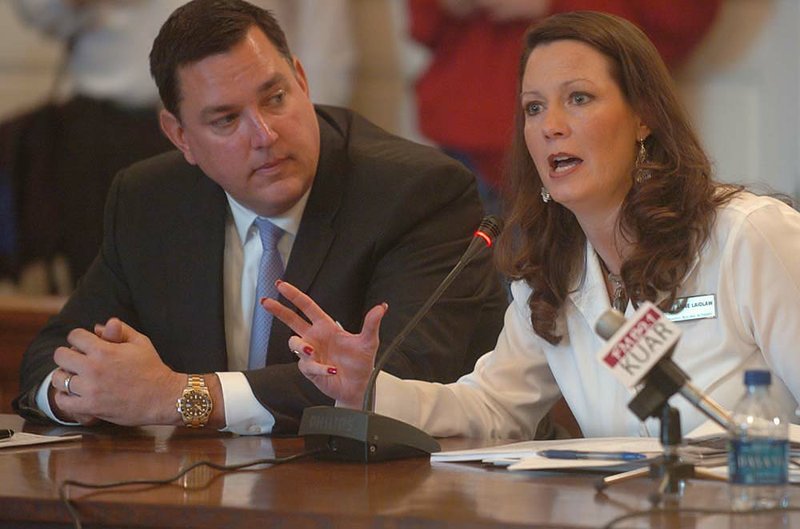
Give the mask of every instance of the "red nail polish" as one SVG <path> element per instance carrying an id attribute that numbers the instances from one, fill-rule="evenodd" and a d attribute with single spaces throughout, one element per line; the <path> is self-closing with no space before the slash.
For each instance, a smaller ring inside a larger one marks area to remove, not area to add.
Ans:
<path id="1" fill-rule="evenodd" d="M 303 352 L 308 355 L 312 354 L 314 350 L 311 346 L 307 345 L 303 347 Z"/>
<path id="2" fill-rule="evenodd" d="M 337 369 L 334 367 L 329 367 L 327 370 L 328 373 L 332 375 L 338 374 L 337 373 Z"/>

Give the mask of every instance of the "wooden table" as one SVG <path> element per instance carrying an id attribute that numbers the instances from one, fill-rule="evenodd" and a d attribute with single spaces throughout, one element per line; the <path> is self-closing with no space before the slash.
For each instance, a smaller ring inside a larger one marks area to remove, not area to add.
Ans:
<path id="1" fill-rule="evenodd" d="M 649 479 L 631 481 L 612 488 L 606 497 L 595 495 L 592 476 L 572 474 L 518 473 L 471 464 L 434 464 L 423 458 L 368 465 L 328 462 L 309 459 L 242 472 L 222 474 L 216 471 L 196 470 L 180 485 L 127 488 L 109 491 L 70 490 L 83 523 L 91 527 L 206 528 L 362 529 L 441 528 L 600 527 L 621 514 L 650 507 L 646 496 L 655 486 Z M 261 458 L 296 454 L 303 450 L 302 440 L 295 438 L 241 437 L 210 431 L 197 431 L 168 427 L 127 428 L 107 426 L 83 430 L 83 441 L 0 451 L 0 528 L 71 527 L 67 512 L 58 497 L 57 485 L 66 479 L 94 482 L 168 477 L 196 461 L 208 460 L 221 464 L 233 464 Z M 617 527 L 766 528 L 800 526 L 800 514 L 784 514 L 787 525 L 781 525 L 781 516 L 769 514 L 734 520 L 726 515 L 687 516 L 651 515 L 624 523 Z M 721 507 L 727 504 L 727 484 L 691 480 L 682 503 L 685 507 Z M 59 431 L 25 424 L 16 416 L 0 414 L 0 426 L 43 433 Z M 445 450 L 477 445 L 474 441 L 443 440 Z M 794 505 L 800 505 L 800 491 L 792 489 Z"/>

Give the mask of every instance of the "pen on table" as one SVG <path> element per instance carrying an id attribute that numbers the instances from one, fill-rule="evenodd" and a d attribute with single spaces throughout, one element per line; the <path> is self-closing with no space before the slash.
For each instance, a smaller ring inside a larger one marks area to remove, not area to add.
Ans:
<path id="1" fill-rule="evenodd" d="M 576 460 L 580 459 L 595 460 L 611 460 L 632 461 L 644 459 L 647 457 L 645 454 L 633 452 L 611 452 L 591 451 L 569 450 L 546 450 L 538 451 L 536 454 L 542 457 L 554 459 L 561 459 Z"/>
<path id="2" fill-rule="evenodd" d="M 14 431 L 11 429 L 0 429 L 0 440 L 3 440 L 11 438 L 14 434 Z"/>

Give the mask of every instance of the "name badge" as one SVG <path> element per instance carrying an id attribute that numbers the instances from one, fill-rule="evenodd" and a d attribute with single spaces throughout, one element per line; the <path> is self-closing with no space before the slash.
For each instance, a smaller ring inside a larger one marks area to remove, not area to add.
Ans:
<path id="1" fill-rule="evenodd" d="M 677 309 L 685 302 L 683 309 L 678 312 L 668 312 L 664 315 L 671 321 L 676 322 L 712 318 L 716 318 L 717 314 L 716 309 L 715 294 L 708 294 L 676 299 L 673 310 Z"/>

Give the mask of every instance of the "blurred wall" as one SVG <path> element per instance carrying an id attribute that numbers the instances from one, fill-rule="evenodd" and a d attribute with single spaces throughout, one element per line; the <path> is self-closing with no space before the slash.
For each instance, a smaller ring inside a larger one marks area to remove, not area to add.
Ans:
<path id="1" fill-rule="evenodd" d="M 800 3 L 796 0 L 727 0 L 711 32 L 684 69 L 677 73 L 678 86 L 711 156 L 720 179 L 751 184 L 764 182 L 770 189 L 800 197 L 800 36 Z M 360 62 L 351 106 L 387 129 L 417 139 L 411 86 L 415 75 L 425 65 L 425 53 L 404 38 L 405 18 L 404 0 L 352 0 L 356 39 L 359 46 Z M 58 64 L 60 49 L 20 24 L 7 0 L 0 0 L 0 118 L 33 104 L 46 97 Z"/>
<path id="2" fill-rule="evenodd" d="M 728 0 L 711 32 L 678 77 L 678 84 L 695 121 L 705 145 L 714 162 L 718 179 L 752 185 L 757 190 L 782 192 L 800 199 L 800 3 L 796 0 Z"/>

